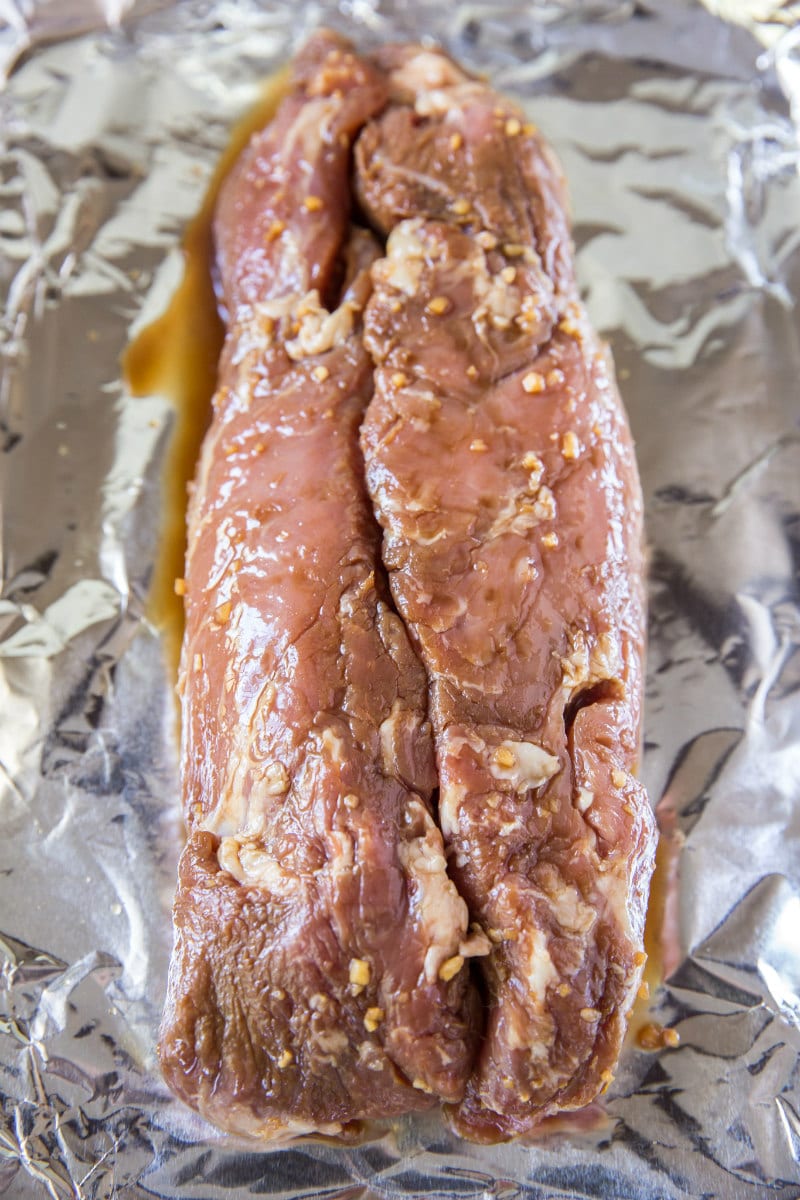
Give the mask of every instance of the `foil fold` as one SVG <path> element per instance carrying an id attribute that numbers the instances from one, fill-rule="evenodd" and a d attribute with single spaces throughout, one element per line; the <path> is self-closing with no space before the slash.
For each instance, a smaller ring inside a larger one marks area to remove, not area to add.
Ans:
<path id="1" fill-rule="evenodd" d="M 798 1197 L 800 1190 L 800 623 L 797 570 L 800 541 L 800 220 L 800 27 L 796 5 L 749 0 L 566 3 L 321 0 L 299 4 L 190 0 L 176 5 L 120 0 L 2 6 L 0 122 L 0 418 L 3 580 L 0 623 L 0 1194 L 22 1200 L 110 1197 L 209 1200 L 243 1194 L 368 1200 L 425 1195 L 536 1200 L 553 1197 Z M 630 1038 L 608 1097 L 586 1121 L 550 1126 L 532 1143 L 480 1148 L 456 1141 L 435 1115 L 398 1121 L 345 1148 L 314 1140 L 269 1153 L 218 1134 L 171 1097 L 159 1078 L 154 1051 L 171 935 L 169 911 L 181 838 L 172 683 L 145 602 L 158 553 L 160 478 L 173 419 L 168 396 L 132 397 L 124 386 L 118 359 L 134 333 L 164 310 L 181 278 L 180 242 L 238 115 L 256 98 L 260 84 L 319 22 L 344 30 L 361 43 L 429 35 L 522 102 L 560 154 L 572 194 L 579 275 L 593 321 L 611 343 L 637 446 L 646 499 L 650 563 L 650 639 L 643 774 L 663 829 L 654 930 L 663 977 L 644 1018 L 678 1029 L 681 1045 L 647 1054 Z"/>

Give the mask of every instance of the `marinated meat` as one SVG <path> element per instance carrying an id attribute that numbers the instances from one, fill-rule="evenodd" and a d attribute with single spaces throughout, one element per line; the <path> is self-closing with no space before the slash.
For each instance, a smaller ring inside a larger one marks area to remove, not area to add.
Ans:
<path id="1" fill-rule="evenodd" d="M 315 37 L 296 65 L 295 86 L 272 125 L 252 142 L 223 191 L 215 224 L 221 285 L 229 323 L 212 426 L 204 445 L 189 517 L 185 637 L 180 678 L 184 719 L 182 762 L 187 841 L 174 911 L 176 935 L 160 1049 L 165 1078 L 179 1095 L 223 1128 L 267 1138 L 316 1130 L 335 1134 L 360 1117 L 391 1115 L 462 1097 L 472 1059 L 476 1013 L 469 1008 L 464 958 L 489 949 L 485 937 L 469 934 L 467 908 L 447 875 L 442 840 L 428 805 L 436 781 L 424 673 L 390 604 L 379 560 L 379 536 L 364 487 L 357 432 L 372 389 L 371 363 L 362 344 L 359 316 L 369 293 L 369 265 L 378 252 L 372 236 L 349 225 L 349 153 L 353 133 L 385 101 L 381 77 L 336 38 Z"/>
<path id="2" fill-rule="evenodd" d="M 574 284 L 560 175 L 537 133 L 523 115 L 438 53 L 407 47 L 384 52 L 393 103 L 367 126 L 357 142 L 356 187 L 365 213 L 387 239 L 386 255 L 372 269 L 374 289 L 365 314 L 365 343 L 376 363 L 375 391 L 362 428 L 367 483 L 384 535 L 383 553 L 395 601 L 428 673 L 440 784 L 439 815 L 453 879 L 494 948 L 481 963 L 487 1006 L 485 1030 L 464 1100 L 450 1112 L 455 1128 L 468 1137 L 493 1140 L 523 1132 L 551 1112 L 583 1106 L 610 1082 L 644 961 L 641 941 L 655 837 L 647 797 L 634 776 L 639 736 L 644 628 L 641 497 L 631 440 L 608 358 L 589 326 Z"/>
<path id="3" fill-rule="evenodd" d="M 185 639 L 182 660 L 184 806 L 188 830 L 175 907 L 176 940 L 160 1049 L 165 1075 L 175 1091 L 221 1127 L 264 1137 L 347 1130 L 351 1122 L 445 1103 L 454 1128 L 469 1138 L 492 1141 L 528 1131 L 548 1114 L 585 1105 L 610 1082 L 643 964 L 642 933 L 655 833 L 647 799 L 637 779 L 644 631 L 641 497 L 630 436 L 607 354 L 592 332 L 576 291 L 562 177 L 546 145 L 523 115 L 438 52 L 411 46 L 385 48 L 366 61 L 334 35 L 319 34 L 296 61 L 293 88 L 272 124 L 252 141 L 223 190 L 215 223 L 220 296 L 228 327 L 212 426 L 204 445 L 189 516 Z"/>

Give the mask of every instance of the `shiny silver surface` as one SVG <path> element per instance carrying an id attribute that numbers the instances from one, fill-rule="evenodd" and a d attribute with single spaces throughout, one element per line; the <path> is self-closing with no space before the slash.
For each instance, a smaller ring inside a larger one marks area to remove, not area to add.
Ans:
<path id="1" fill-rule="evenodd" d="M 270 3 L 192 0 L 176 7 L 54 0 L 1 6 L 0 59 L 11 75 L 0 100 L 1 459 L 3 584 L 0 617 L 0 1195 L 21 1199 L 60 1198 L 387 1197 L 784 1197 L 800 1196 L 800 643 L 797 566 L 800 537 L 800 142 L 800 31 L 788 7 L 774 4 L 610 3 Z M 217 1134 L 167 1095 L 153 1057 L 171 930 L 168 914 L 180 837 L 171 684 L 142 609 L 157 545 L 160 470 L 171 416 L 167 397 L 126 397 L 117 360 L 134 331 L 164 309 L 180 275 L 179 241 L 234 122 L 264 77 L 321 20 L 367 41 L 428 33 L 522 101 L 559 151 L 572 190 L 580 278 L 595 325 L 611 340 L 638 447 L 651 557 L 650 649 L 643 777 L 679 852 L 680 886 L 667 902 L 666 981 L 654 998 L 653 1019 L 678 1027 L 682 1045 L 653 1056 L 629 1045 L 599 1126 L 584 1132 L 551 1132 L 531 1146 L 476 1147 L 456 1142 L 435 1117 L 403 1121 L 356 1148 L 314 1143 L 263 1153 Z"/>

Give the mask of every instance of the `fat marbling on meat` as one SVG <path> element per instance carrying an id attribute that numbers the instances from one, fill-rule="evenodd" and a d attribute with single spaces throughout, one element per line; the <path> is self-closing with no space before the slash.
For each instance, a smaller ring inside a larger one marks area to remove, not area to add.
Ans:
<path id="1" fill-rule="evenodd" d="M 607 353 L 591 330 L 576 288 L 562 177 L 550 152 L 526 116 L 438 52 L 408 46 L 387 48 L 376 56 L 389 78 L 391 104 L 368 124 L 356 144 L 355 185 L 364 213 L 387 240 L 385 256 L 372 266 L 373 292 L 365 313 L 365 343 L 375 362 L 375 392 L 361 429 L 367 484 L 384 533 L 383 556 L 395 601 L 428 674 L 440 786 L 438 813 L 453 879 L 494 948 L 479 964 L 486 1006 L 483 1036 L 464 1099 L 448 1111 L 458 1132 L 486 1141 L 523 1133 L 549 1114 L 586 1105 L 611 1081 L 644 961 L 642 937 L 655 834 L 648 800 L 634 773 L 638 754 L 644 637 L 642 502 L 631 438 Z"/>
<path id="2" fill-rule="evenodd" d="M 204 444 L 189 514 L 186 572 L 186 627 L 180 675 L 183 710 L 182 779 L 188 839 L 181 861 L 174 913 L 176 937 L 160 1046 L 164 1076 L 179 1095 L 222 1128 L 267 1139 L 315 1130 L 336 1134 L 361 1117 L 387 1116 L 462 1097 L 474 1050 L 475 1022 L 463 959 L 488 948 L 485 937 L 469 933 L 467 907 L 447 875 L 441 836 L 428 804 L 436 780 L 424 674 L 390 601 L 379 559 L 379 535 L 364 487 L 357 432 L 372 389 L 372 365 L 362 343 L 360 320 L 378 247 L 371 235 L 350 225 L 349 162 L 353 134 L 386 100 L 383 77 L 339 39 L 323 34 L 313 38 L 295 64 L 293 87 L 272 124 L 253 139 L 224 188 L 216 215 L 217 258 L 228 328 L 211 428 Z"/>

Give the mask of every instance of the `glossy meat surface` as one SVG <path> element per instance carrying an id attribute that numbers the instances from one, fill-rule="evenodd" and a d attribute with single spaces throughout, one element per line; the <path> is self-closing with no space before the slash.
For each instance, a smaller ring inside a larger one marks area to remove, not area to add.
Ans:
<path id="1" fill-rule="evenodd" d="M 368 487 L 385 534 L 383 550 L 394 598 L 428 672 L 440 781 L 439 814 L 452 876 L 495 948 L 481 964 L 488 1004 L 483 1038 L 465 1098 L 450 1117 L 465 1135 L 488 1140 L 524 1132 L 548 1113 L 584 1106 L 610 1081 L 644 962 L 642 935 L 653 849 L 653 825 L 647 798 L 636 778 L 644 629 L 641 498 L 630 437 L 606 355 L 590 330 L 574 285 L 559 177 L 536 132 L 519 112 L 437 54 L 411 47 L 384 54 L 394 103 L 358 139 L 356 187 L 367 215 L 387 238 L 387 256 L 372 267 L 374 290 L 365 314 L 365 342 L 376 364 L 375 393 L 361 430 Z"/>
<path id="2" fill-rule="evenodd" d="M 630 435 L 607 354 L 591 330 L 576 290 L 563 181 L 549 149 L 523 115 L 440 53 L 417 46 L 385 47 L 367 60 L 331 33 L 315 34 L 294 64 L 294 85 L 273 122 L 248 146 L 221 193 L 215 228 L 221 303 L 228 325 L 211 428 L 204 444 L 189 514 L 185 637 L 181 666 L 183 800 L 188 831 L 175 906 L 176 936 L 160 1050 L 166 1080 L 180 1096 L 221 1127 L 271 1140 L 309 1131 L 346 1134 L 361 1118 L 390 1116 L 444 1102 L 452 1126 L 470 1139 L 495 1140 L 526 1133 L 548 1115 L 589 1103 L 611 1080 L 644 962 L 642 935 L 655 838 L 650 807 L 637 779 L 644 626 L 641 496 Z"/>
<path id="3" fill-rule="evenodd" d="M 380 77 L 333 38 L 313 40 L 298 65 L 296 86 L 271 127 L 254 140 L 227 183 L 218 209 L 216 233 L 229 328 L 211 429 L 204 445 L 189 519 L 186 618 L 181 677 L 184 719 L 183 788 L 188 831 L 175 907 L 176 938 L 160 1050 L 165 1075 L 175 1091 L 219 1126 L 268 1138 L 316 1129 L 333 1134 L 360 1117 L 396 1114 L 462 1095 L 474 1042 L 465 997 L 469 973 L 441 971 L 448 960 L 484 949 L 484 939 L 469 938 L 467 909 L 446 873 L 442 841 L 427 806 L 436 778 L 423 672 L 389 600 L 378 559 L 378 534 L 364 488 L 357 433 L 373 384 L 359 325 L 377 247 L 369 234 L 349 229 L 348 162 L 351 134 L 383 101 Z"/>

